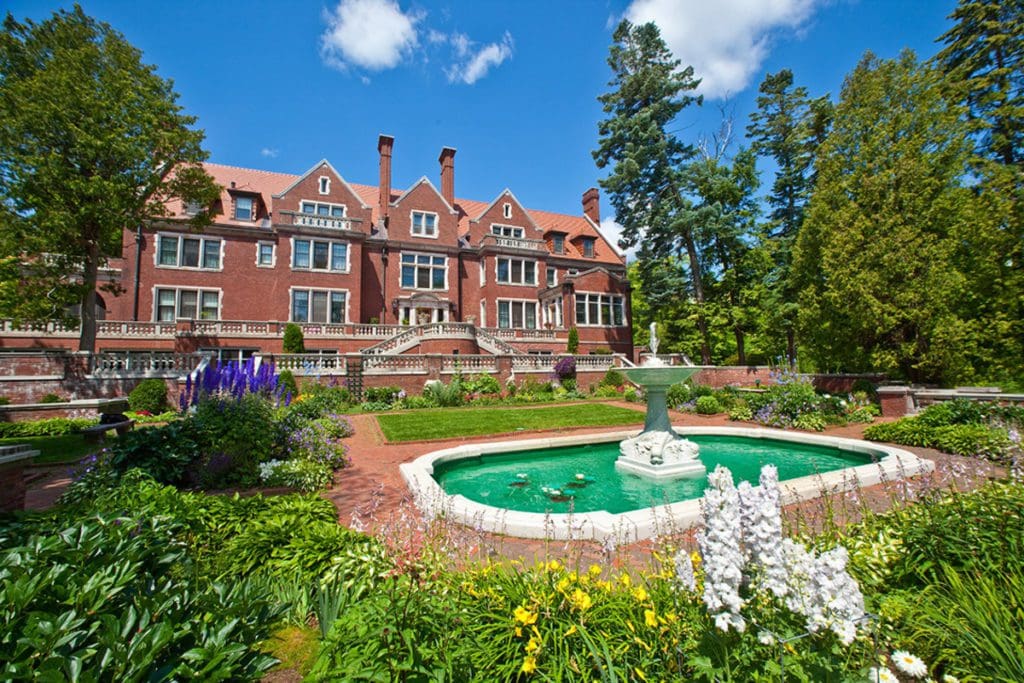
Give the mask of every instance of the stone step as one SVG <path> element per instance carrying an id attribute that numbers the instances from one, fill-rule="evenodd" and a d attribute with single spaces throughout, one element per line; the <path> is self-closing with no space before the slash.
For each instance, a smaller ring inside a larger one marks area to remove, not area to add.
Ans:
<path id="1" fill-rule="evenodd" d="M 0 456 L 5 456 L 14 455 L 31 450 L 31 446 L 28 444 L 12 444 L 10 445 L 6 445 L 0 446 Z"/>

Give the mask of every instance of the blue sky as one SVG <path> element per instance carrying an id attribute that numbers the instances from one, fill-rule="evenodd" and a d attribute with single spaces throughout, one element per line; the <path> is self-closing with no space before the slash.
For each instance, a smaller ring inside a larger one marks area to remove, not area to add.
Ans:
<path id="1" fill-rule="evenodd" d="M 425 174 L 438 185 L 438 154 L 443 146 L 456 147 L 456 196 L 488 201 L 507 186 L 529 207 L 579 215 L 581 194 L 602 176 L 591 159 L 602 113 L 596 97 L 608 89 L 607 50 L 618 19 L 655 20 L 677 57 L 695 66 L 707 99 L 703 108 L 684 111 L 677 131 L 688 141 L 717 130 L 723 105 L 732 113 L 740 140 L 764 74 L 788 67 L 812 95 L 839 94 L 843 79 L 867 49 L 889 58 L 908 46 L 924 58 L 934 54 L 956 0 L 561 0 L 450 0 L 367 0 L 206 2 L 82 0 L 84 11 L 121 31 L 165 77 L 173 78 L 184 109 L 198 117 L 213 162 L 300 174 L 324 156 L 351 182 L 377 183 L 377 135 L 395 135 L 393 185 L 404 188 Z M 43 19 L 64 3 L 12 1 L 6 7 L 18 18 Z M 602 217 L 612 217 L 609 203 L 602 198 Z"/>

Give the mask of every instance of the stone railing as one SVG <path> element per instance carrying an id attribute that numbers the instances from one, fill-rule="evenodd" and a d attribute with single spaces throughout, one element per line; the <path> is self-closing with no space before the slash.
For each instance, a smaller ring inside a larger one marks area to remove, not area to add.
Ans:
<path id="1" fill-rule="evenodd" d="M 483 346 L 493 353 L 514 355 L 519 353 L 519 350 L 509 344 L 502 339 L 492 334 L 491 331 L 481 328 L 475 328 L 475 332 L 478 345 Z"/>
<path id="2" fill-rule="evenodd" d="M 474 327 L 466 323 L 448 322 L 438 322 L 402 328 L 401 332 L 380 343 L 363 350 L 364 354 L 374 355 L 387 354 L 396 354 L 417 344 L 421 338 L 461 338 L 470 339 L 474 338 Z"/>
<path id="3" fill-rule="evenodd" d="M 345 356 L 328 353 L 304 353 L 300 354 L 267 354 L 258 356 L 260 363 L 273 363 L 275 371 L 279 372 L 287 370 L 298 376 L 342 375 L 347 374 L 347 364 Z"/>
<path id="4" fill-rule="evenodd" d="M 538 251 L 546 251 L 547 247 L 546 242 L 542 240 L 523 238 L 507 237 L 490 234 L 483 237 L 480 243 L 482 247 L 492 246 L 505 249 L 512 249 Z"/>
<path id="5" fill-rule="evenodd" d="M 349 218 L 342 218 L 295 212 L 293 216 L 292 224 L 296 226 L 322 228 L 336 230 L 357 230 L 360 220 Z"/>
<path id="6" fill-rule="evenodd" d="M 210 361 L 210 355 L 203 353 L 181 353 L 157 351 L 150 352 L 130 351 L 110 351 L 93 354 L 93 375 L 179 377 L 190 373 L 198 368 L 203 367 Z"/>
<path id="7" fill-rule="evenodd" d="M 447 355 L 441 357 L 441 373 L 448 373 L 460 372 L 466 374 L 478 374 L 482 373 L 489 374 L 498 372 L 498 361 L 496 356 L 490 355 Z"/>
<path id="8" fill-rule="evenodd" d="M 422 355 L 397 355 L 377 354 L 377 355 L 363 355 L 363 373 L 369 375 L 425 374 L 428 370 L 426 357 Z"/>
<path id="9" fill-rule="evenodd" d="M 557 331 L 553 329 L 510 328 L 477 328 L 495 337 L 501 339 L 543 340 L 548 340 L 552 341 L 556 339 Z"/>

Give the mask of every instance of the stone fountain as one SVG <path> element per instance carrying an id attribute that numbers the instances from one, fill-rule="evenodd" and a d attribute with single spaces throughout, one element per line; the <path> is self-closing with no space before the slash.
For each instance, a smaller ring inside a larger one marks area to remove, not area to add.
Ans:
<path id="1" fill-rule="evenodd" d="M 657 358 L 658 340 L 655 323 L 651 322 L 650 343 L 651 355 L 639 366 L 620 370 L 629 380 L 643 388 L 647 398 L 647 410 L 644 429 L 638 436 L 624 440 L 620 445 L 620 454 L 615 466 L 618 471 L 631 473 L 647 479 L 672 479 L 701 477 L 706 475 L 706 468 L 698 457 L 698 445 L 679 436 L 672 428 L 668 417 L 666 394 L 671 385 L 684 381 L 700 370 L 693 366 L 672 366 Z"/>

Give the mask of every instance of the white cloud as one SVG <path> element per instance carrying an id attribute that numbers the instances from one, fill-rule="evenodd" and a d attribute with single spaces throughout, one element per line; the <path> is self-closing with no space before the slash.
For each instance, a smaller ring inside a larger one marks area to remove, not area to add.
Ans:
<path id="1" fill-rule="evenodd" d="M 265 147 L 260 150 L 261 156 L 269 158 L 273 158 L 277 157 L 279 152 L 277 148 L 271 148 Z"/>
<path id="2" fill-rule="evenodd" d="M 615 249 L 620 255 L 625 254 L 629 261 L 635 260 L 637 249 L 636 247 L 624 251 L 619 245 L 619 240 L 622 236 L 623 226 L 616 222 L 613 218 L 605 217 L 600 222 L 599 229 L 606 239 L 613 245 Z"/>
<path id="3" fill-rule="evenodd" d="M 704 0 L 633 0 L 624 17 L 634 24 L 653 21 L 657 24 L 667 45 L 684 66 L 692 64 L 696 77 L 703 79 L 698 91 L 710 99 L 724 98 L 747 87 L 767 56 L 772 39 L 776 34 L 786 31 L 797 32 L 822 0 L 719 0 L 715 3 Z"/>
<path id="4" fill-rule="evenodd" d="M 341 0 L 333 12 L 326 14 L 327 28 L 321 36 L 321 57 L 327 65 L 345 71 L 352 65 L 371 70 L 381 70 L 396 67 L 418 44 L 417 24 L 423 17 L 413 12 L 404 13 L 395 0 Z"/>
<path id="5" fill-rule="evenodd" d="M 512 55 L 513 43 L 511 34 L 506 31 L 500 43 L 490 43 L 474 51 L 472 42 L 463 34 L 454 34 L 449 38 L 459 59 L 446 72 L 449 82 L 459 82 L 471 85 L 488 73 L 491 68 L 499 66 Z"/>

